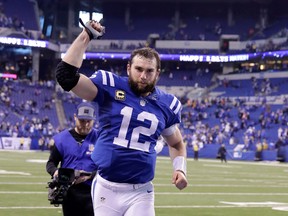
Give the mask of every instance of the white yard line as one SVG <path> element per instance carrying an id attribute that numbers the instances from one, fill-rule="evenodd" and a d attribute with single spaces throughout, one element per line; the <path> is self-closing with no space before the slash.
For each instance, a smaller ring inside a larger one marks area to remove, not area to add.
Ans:
<path id="1" fill-rule="evenodd" d="M 239 193 L 235 192 L 231 193 L 227 193 L 219 192 L 220 193 L 214 192 L 155 192 L 155 195 L 223 195 L 240 196 L 244 196 L 242 195 L 251 196 L 260 196 L 258 195 L 267 196 L 288 196 L 288 193 Z M 40 191 L 0 191 L 0 194 L 47 194 L 47 192 L 43 191 L 44 192 Z"/>
<path id="2" fill-rule="evenodd" d="M 249 196 L 288 196 L 288 193 L 239 193 L 235 192 L 231 193 L 226 193 L 218 192 L 220 193 L 210 192 L 176 192 L 155 192 L 155 195 L 222 195 L 239 196 L 244 196 L 242 195 Z"/>
<path id="3" fill-rule="evenodd" d="M 249 185 L 225 184 L 193 184 L 193 188 L 198 187 L 202 188 L 207 187 L 216 187 L 241 188 L 263 188 L 267 189 L 267 185 Z M 0 185 L 47 185 L 47 182 L 0 182 Z M 169 187 L 173 188 L 176 187 L 172 184 L 162 184 L 154 183 L 153 185 L 156 187 Z M 288 183 L 284 183 L 286 184 L 276 185 L 269 185 L 269 188 L 283 188 L 288 187 Z"/>
<path id="4" fill-rule="evenodd" d="M 200 209 L 209 208 L 219 208 L 217 209 L 224 208 L 243 208 L 243 206 L 224 205 L 206 205 L 204 206 L 198 205 L 172 206 L 166 205 L 164 206 L 155 206 L 156 209 L 171 209 L 196 208 Z M 35 207 L 29 206 L 10 206 L 4 207 L 6 206 L 0 206 L 0 209 L 41 209 L 57 209 L 61 210 L 61 207 L 49 206 L 39 206 Z M 283 211 L 288 211 L 288 206 L 276 206 L 278 207 L 274 207 L 271 209 Z M 264 206 L 260 204 L 259 205 L 247 206 L 244 207 L 247 208 L 257 208 L 261 207 L 262 208 L 264 207 L 271 208 L 271 206 Z"/>

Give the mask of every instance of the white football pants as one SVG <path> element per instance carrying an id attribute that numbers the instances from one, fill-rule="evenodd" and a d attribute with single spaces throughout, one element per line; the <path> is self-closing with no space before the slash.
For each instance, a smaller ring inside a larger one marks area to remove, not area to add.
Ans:
<path id="1" fill-rule="evenodd" d="M 93 180 L 91 192 L 93 201 L 94 215 L 97 216 L 155 216 L 154 203 L 154 185 L 150 182 L 143 184 L 137 184 L 117 183 L 108 181 L 103 178 L 98 174 Z"/>

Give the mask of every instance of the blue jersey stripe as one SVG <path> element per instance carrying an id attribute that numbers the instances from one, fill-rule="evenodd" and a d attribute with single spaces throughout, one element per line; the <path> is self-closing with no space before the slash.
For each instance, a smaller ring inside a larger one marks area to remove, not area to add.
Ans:
<path id="1" fill-rule="evenodd" d="M 111 72 L 108 72 L 110 84 L 111 87 L 115 87 L 115 83 L 113 75 Z"/>
<path id="2" fill-rule="evenodd" d="M 175 113 L 173 114 L 177 114 L 179 111 L 181 107 L 181 104 L 179 100 L 175 97 L 174 96 L 172 103 L 170 105 L 170 109 Z"/>
<path id="3" fill-rule="evenodd" d="M 104 70 L 100 70 L 100 71 L 102 75 L 103 81 L 102 80 L 103 84 L 104 85 L 108 85 L 108 79 L 111 87 L 115 87 L 115 83 L 113 75 L 111 72 L 105 72 Z M 108 78 L 107 76 L 108 73 Z"/>
<path id="4" fill-rule="evenodd" d="M 178 98 L 174 97 L 172 103 L 170 105 L 170 109 L 173 110 L 173 108 L 175 105 L 177 101 L 177 99 Z"/>
<path id="5" fill-rule="evenodd" d="M 102 75 L 102 81 L 103 85 L 107 85 L 108 81 L 107 82 L 107 77 L 105 71 L 101 70 L 100 71 Z"/>
<path id="6" fill-rule="evenodd" d="M 178 104 L 175 110 L 174 111 L 174 112 L 176 115 L 179 111 L 181 107 L 181 104 L 178 100 Z"/>

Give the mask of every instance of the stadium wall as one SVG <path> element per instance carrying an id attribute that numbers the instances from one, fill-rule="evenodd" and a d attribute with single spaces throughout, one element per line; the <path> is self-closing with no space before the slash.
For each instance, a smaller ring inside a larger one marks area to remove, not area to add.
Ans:
<path id="1" fill-rule="evenodd" d="M 255 159 L 255 151 L 245 151 L 247 152 L 239 151 L 227 150 L 227 160 L 248 161 L 254 161 Z M 218 151 L 219 145 L 213 144 L 209 145 L 205 145 L 205 147 L 199 150 L 199 159 L 203 158 L 206 159 L 216 159 Z M 262 161 L 277 161 L 277 150 L 266 150 L 262 152 Z M 284 161 L 282 162 L 288 162 L 288 146 L 286 146 L 281 149 L 281 153 Z M 164 146 L 162 150 L 158 155 L 161 156 L 169 156 L 169 150 L 167 146 Z M 192 158 L 194 157 L 194 153 L 191 147 L 187 147 L 187 156 L 188 158 Z"/>
<path id="2" fill-rule="evenodd" d="M 0 149 L 11 150 L 19 150 L 21 139 L 23 142 L 23 150 L 35 150 L 39 149 L 37 139 L 24 138 L 12 137 L 2 137 L 0 140 Z M 283 162 L 288 162 L 288 146 L 284 146 L 279 150 L 266 150 L 262 152 L 262 161 L 276 161 L 279 159 L 277 158 L 280 154 L 283 158 Z M 227 160 L 255 161 L 255 151 L 239 151 L 227 150 Z M 212 144 L 210 145 L 206 145 L 201 149 L 199 151 L 199 158 L 211 159 L 215 159 L 217 156 L 219 145 Z M 161 152 L 158 153 L 159 156 L 169 156 L 169 150 L 167 146 L 164 146 Z M 187 158 L 194 158 L 194 153 L 191 147 L 187 147 Z"/>

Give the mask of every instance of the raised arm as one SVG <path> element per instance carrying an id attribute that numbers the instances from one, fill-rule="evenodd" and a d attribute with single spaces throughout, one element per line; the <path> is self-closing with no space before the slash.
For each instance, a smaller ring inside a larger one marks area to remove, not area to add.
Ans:
<path id="1" fill-rule="evenodd" d="M 98 90 L 91 80 L 87 76 L 77 73 L 82 64 L 83 60 L 83 56 L 88 46 L 91 39 L 98 39 L 93 37 L 93 33 L 99 31 L 103 28 L 100 24 L 94 21 L 91 21 L 85 25 L 89 27 L 89 30 L 86 26 L 85 28 L 74 41 L 69 48 L 61 62 L 58 65 L 56 71 L 56 78 L 61 87 L 66 91 L 72 90 L 76 95 L 83 99 L 90 101 L 94 99 L 97 96 Z"/>
<path id="2" fill-rule="evenodd" d="M 80 68 L 82 64 L 83 60 L 83 56 L 89 44 L 90 40 L 88 35 L 84 28 L 83 30 L 73 42 L 67 51 L 65 55 L 62 60 L 65 62 L 78 68 Z"/>

